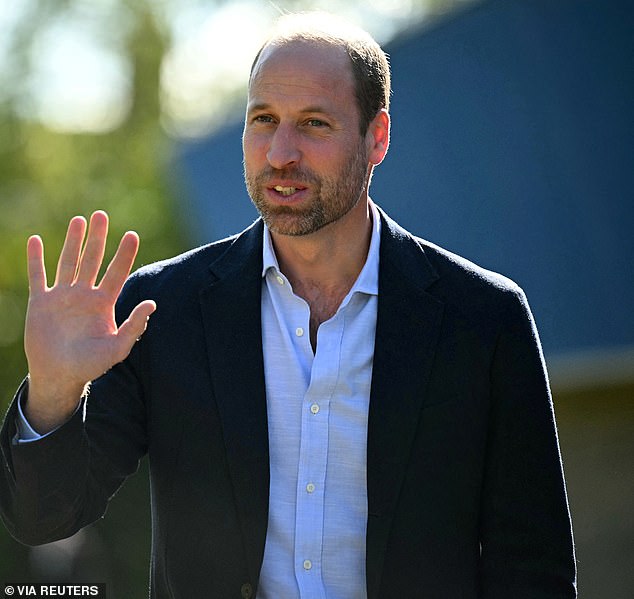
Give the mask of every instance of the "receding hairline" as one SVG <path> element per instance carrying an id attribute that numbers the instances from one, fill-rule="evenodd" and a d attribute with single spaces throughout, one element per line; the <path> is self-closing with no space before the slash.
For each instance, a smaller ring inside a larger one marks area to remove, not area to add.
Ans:
<path id="1" fill-rule="evenodd" d="M 311 48 L 311 47 L 338 55 L 341 60 L 341 64 L 349 66 L 348 72 L 352 83 L 354 83 L 354 78 L 350 62 L 350 58 L 343 45 L 335 44 L 331 44 L 322 40 L 308 40 L 298 36 L 292 39 L 286 39 L 280 43 L 278 40 L 273 40 L 262 46 L 255 59 L 252 67 L 249 82 L 251 84 L 264 64 L 275 55 L 278 51 L 283 52 L 287 50 L 294 57 L 294 49 L 296 46 Z"/>
<path id="2" fill-rule="evenodd" d="M 335 15 L 320 11 L 308 11 L 302 12 L 285 14 L 278 18 L 270 34 L 261 46 L 256 55 L 251 67 L 250 80 L 264 50 L 272 46 L 284 46 L 296 42 L 326 46 L 340 47 L 345 50 L 347 46 L 357 43 L 371 44 L 382 51 L 379 45 L 367 31 Z"/>

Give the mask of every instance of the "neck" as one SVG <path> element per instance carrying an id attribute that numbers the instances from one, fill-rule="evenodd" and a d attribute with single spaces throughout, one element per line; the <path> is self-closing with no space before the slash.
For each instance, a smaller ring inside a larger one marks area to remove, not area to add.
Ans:
<path id="1" fill-rule="evenodd" d="M 369 201 L 360 201 L 352 210 L 339 220 L 326 226 L 312 234 L 300 236 L 286 236 L 272 233 L 273 244 L 281 271 L 286 275 L 296 291 L 304 285 L 310 284 L 323 290 L 335 287 L 348 286 L 346 293 L 354 283 L 365 263 L 371 237 L 372 219 Z"/>
<path id="2" fill-rule="evenodd" d="M 372 218 L 369 203 L 365 201 L 359 203 L 340 220 L 327 226 L 312 234 L 303 236 L 295 236 L 271 235 L 280 269 L 289 280 L 295 293 L 306 301 L 310 308 L 310 338 L 314 351 L 316 347 L 317 330 L 319 325 L 332 317 L 354 284 L 365 263 L 370 243 L 372 227 Z"/>

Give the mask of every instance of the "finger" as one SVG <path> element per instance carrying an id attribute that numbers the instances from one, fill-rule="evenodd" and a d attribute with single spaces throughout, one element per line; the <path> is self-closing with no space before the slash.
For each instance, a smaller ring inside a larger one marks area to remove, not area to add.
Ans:
<path id="1" fill-rule="evenodd" d="M 129 231 L 123 236 L 115 254 L 106 271 L 99 286 L 100 290 L 113 299 L 113 301 L 117 299 L 126 280 L 129 275 L 136 257 L 139 245 L 139 237 L 135 232 Z"/>
<path id="2" fill-rule="evenodd" d="M 69 223 L 67 232 L 63 247 L 58 261 L 55 284 L 66 285 L 70 285 L 74 280 L 77 270 L 78 263 L 86 228 L 86 222 L 84 218 L 80 216 L 75 216 Z"/>
<path id="3" fill-rule="evenodd" d="M 79 284 L 90 286 L 94 285 L 100 270 L 105 251 L 108 228 L 108 215 L 103 211 L 96 211 L 91 216 L 85 245 L 80 260 L 76 281 Z"/>
<path id="4" fill-rule="evenodd" d="M 45 264 L 44 261 L 44 254 L 43 243 L 41 239 L 38 235 L 34 235 L 28 238 L 27 247 L 27 258 L 28 278 L 30 293 L 35 294 L 45 292 L 47 285 Z"/>
<path id="5" fill-rule="evenodd" d="M 119 361 L 125 360 L 134 345 L 147 328 L 148 321 L 151 315 L 156 309 L 156 303 L 151 300 L 145 300 L 135 307 L 126 321 L 119 327 L 117 335 L 118 349 L 117 356 Z"/>

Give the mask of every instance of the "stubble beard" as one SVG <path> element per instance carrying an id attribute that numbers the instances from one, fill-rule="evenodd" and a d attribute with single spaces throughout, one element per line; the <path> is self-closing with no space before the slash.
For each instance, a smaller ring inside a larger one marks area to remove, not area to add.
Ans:
<path id="1" fill-rule="evenodd" d="M 247 189 L 253 203 L 271 232 L 282 235 L 301 236 L 313 233 L 345 216 L 359 201 L 365 189 L 368 178 L 368 161 L 364 146 L 360 143 L 357 151 L 351 153 L 349 160 L 343 164 L 336 175 L 332 177 L 319 177 L 311 171 L 300 168 L 278 169 L 268 168 L 254 175 L 247 172 L 245 167 L 245 180 Z M 287 179 L 310 186 L 311 198 L 300 207 L 289 205 L 272 205 L 267 202 L 264 193 L 266 186 L 273 179 Z"/>

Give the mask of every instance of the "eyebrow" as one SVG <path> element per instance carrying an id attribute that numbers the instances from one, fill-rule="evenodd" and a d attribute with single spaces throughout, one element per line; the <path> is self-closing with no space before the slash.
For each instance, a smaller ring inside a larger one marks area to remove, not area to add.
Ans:
<path id="1" fill-rule="evenodd" d="M 300 114 L 316 114 L 314 113 L 328 115 L 332 114 L 332 112 L 318 105 L 313 105 L 300 109 Z M 256 112 L 262 110 L 267 110 L 271 109 L 271 103 L 261 102 L 247 107 L 247 113 Z"/>

